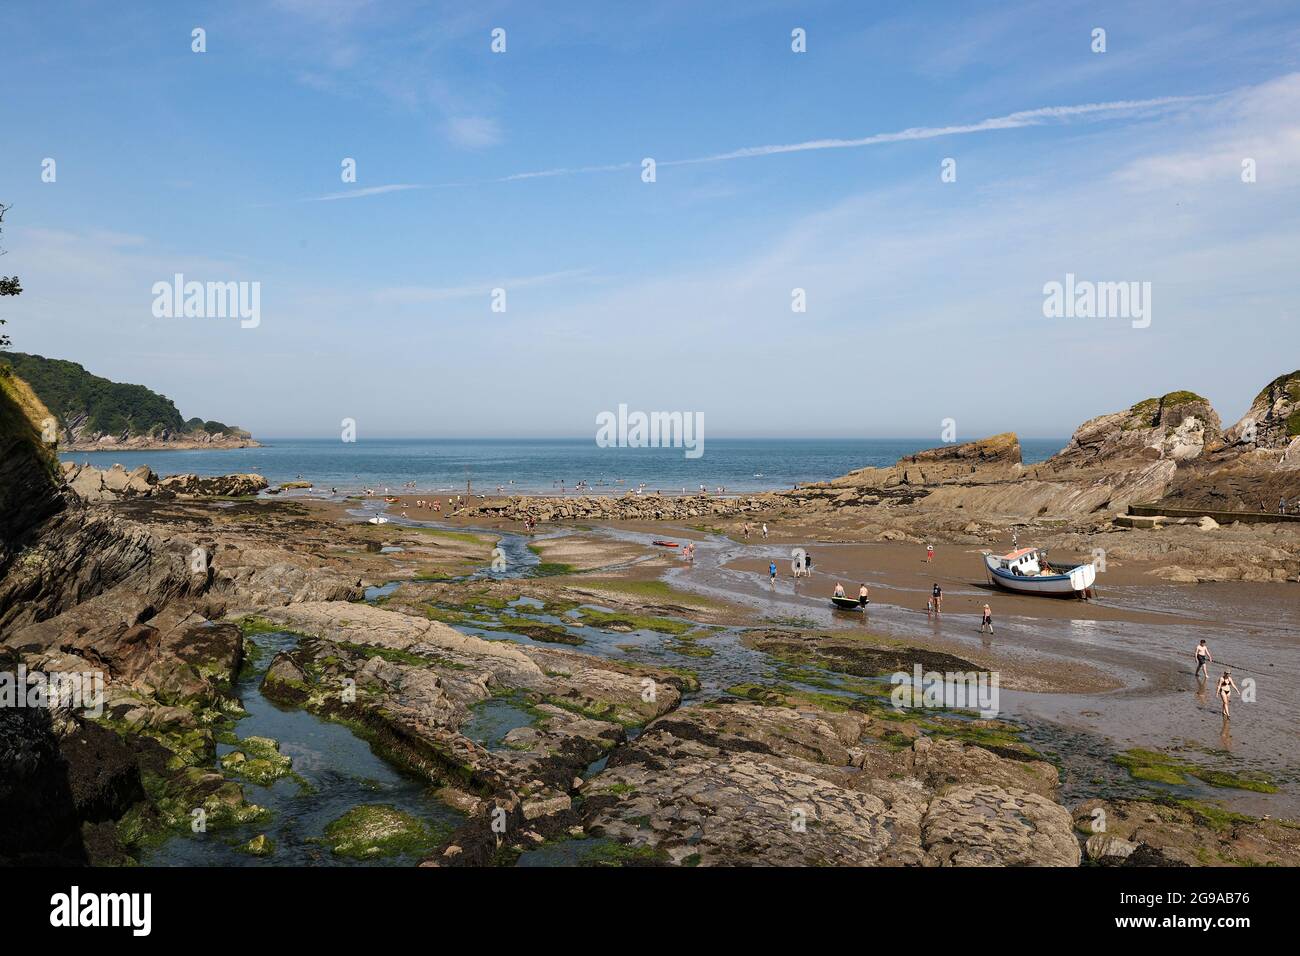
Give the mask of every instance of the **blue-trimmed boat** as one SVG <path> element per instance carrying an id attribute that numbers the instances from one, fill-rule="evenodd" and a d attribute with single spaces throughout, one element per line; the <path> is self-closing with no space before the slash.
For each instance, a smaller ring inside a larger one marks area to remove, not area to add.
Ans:
<path id="1" fill-rule="evenodd" d="M 985 553 L 984 559 L 990 583 L 1014 592 L 1055 596 L 1086 597 L 1095 582 L 1096 567 L 1091 563 L 1057 567 L 1047 561 L 1046 552 L 1035 548 L 1022 548 L 1004 555 Z"/>

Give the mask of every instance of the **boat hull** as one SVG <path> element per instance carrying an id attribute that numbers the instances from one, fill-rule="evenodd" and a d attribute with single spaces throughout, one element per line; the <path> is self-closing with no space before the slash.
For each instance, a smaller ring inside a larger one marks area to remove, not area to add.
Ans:
<path id="1" fill-rule="evenodd" d="M 1011 592 L 1046 596 L 1079 597 L 1094 585 L 1096 567 L 1090 563 L 1081 564 L 1059 574 L 1026 576 L 1013 574 L 996 565 L 997 559 L 985 556 L 986 569 L 991 583 Z"/>
<path id="2" fill-rule="evenodd" d="M 864 605 L 856 598 L 842 598 L 832 597 L 831 602 L 837 609 L 854 611 L 863 609 Z"/>

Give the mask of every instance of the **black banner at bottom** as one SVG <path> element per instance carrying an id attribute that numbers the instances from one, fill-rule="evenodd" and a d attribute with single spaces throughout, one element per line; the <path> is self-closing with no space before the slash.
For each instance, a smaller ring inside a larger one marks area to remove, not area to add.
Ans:
<path id="1" fill-rule="evenodd" d="M 1279 926 L 1292 873 L 1282 869 L 848 869 L 792 870 L 561 869 L 545 874 L 522 869 L 248 868 L 233 869 L 0 869 L 0 883 L 10 930 L 22 934 L 111 938 L 128 943 L 193 940 L 215 933 L 338 944 L 352 939 L 374 943 L 377 933 L 427 931 L 434 925 L 498 933 L 589 924 L 602 916 L 610 930 L 646 919 L 649 933 L 673 928 L 679 919 L 691 919 L 692 933 L 708 936 L 710 926 L 732 943 L 737 936 L 763 938 L 778 924 L 808 926 L 807 920 L 882 930 L 894 925 L 914 938 L 929 928 L 949 935 L 967 922 L 973 931 L 1042 929 L 1079 936 L 1198 932 L 1229 943 L 1233 932 Z"/>

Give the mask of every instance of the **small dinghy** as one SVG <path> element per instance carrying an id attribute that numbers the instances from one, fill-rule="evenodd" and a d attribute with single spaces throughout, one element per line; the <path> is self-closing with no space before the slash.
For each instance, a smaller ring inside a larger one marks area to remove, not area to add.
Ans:
<path id="1" fill-rule="evenodd" d="M 990 582 L 1008 590 L 1023 593 L 1056 596 L 1086 597 L 1095 582 L 1096 567 L 1091 563 L 1054 566 L 1048 563 L 1045 551 L 1034 548 L 1022 548 L 1001 556 L 985 553 L 984 560 Z"/>
<path id="2" fill-rule="evenodd" d="M 389 523 L 390 519 L 382 515 L 369 518 L 368 522 L 372 524 L 382 524 Z"/>
<path id="3" fill-rule="evenodd" d="M 654 540 L 651 544 L 658 546 L 674 548 L 679 546 L 677 542 L 661 540 Z"/>
<path id="4" fill-rule="evenodd" d="M 857 598 L 841 597 L 833 597 L 830 599 L 835 608 L 843 610 L 860 610 L 870 603 L 869 599 L 864 603 Z"/>

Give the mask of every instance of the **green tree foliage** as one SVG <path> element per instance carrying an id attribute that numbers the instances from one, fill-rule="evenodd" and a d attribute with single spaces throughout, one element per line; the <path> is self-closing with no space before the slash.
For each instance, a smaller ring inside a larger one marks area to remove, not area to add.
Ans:
<path id="1" fill-rule="evenodd" d="M 77 363 L 16 352 L 0 355 L 0 365 L 11 364 L 19 376 L 26 380 L 49 409 L 66 425 L 85 417 L 89 430 L 96 433 L 158 436 L 165 431 L 174 435 L 195 430 L 195 424 L 209 431 L 228 431 L 223 424 L 192 419 L 187 423 L 171 400 L 143 386 L 119 383 L 94 375 Z"/>

